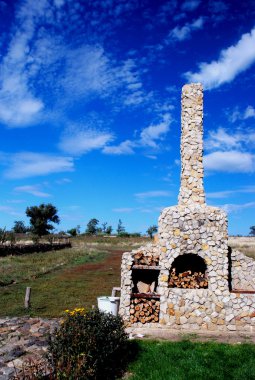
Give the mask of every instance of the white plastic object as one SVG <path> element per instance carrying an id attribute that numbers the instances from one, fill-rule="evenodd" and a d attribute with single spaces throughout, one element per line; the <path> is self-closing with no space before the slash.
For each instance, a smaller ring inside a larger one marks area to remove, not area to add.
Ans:
<path id="1" fill-rule="evenodd" d="M 120 301 L 120 297 L 102 296 L 97 298 L 98 305 L 98 309 L 101 311 L 108 313 L 110 313 L 115 316 L 119 315 L 118 314 L 119 305 Z"/>

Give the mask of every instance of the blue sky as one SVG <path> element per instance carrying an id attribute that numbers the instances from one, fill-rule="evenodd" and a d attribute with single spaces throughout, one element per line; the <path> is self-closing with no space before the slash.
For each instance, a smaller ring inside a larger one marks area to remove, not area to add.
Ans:
<path id="1" fill-rule="evenodd" d="M 181 87 L 188 82 L 202 82 L 204 86 L 204 143 L 205 185 L 207 204 L 222 207 L 229 213 L 229 234 L 248 234 L 250 226 L 255 224 L 255 125 L 255 1 L 189 0 L 184 1 L 136 0 L 28 0 L 22 1 L 0 0 L 0 113 L 1 145 L 0 154 L 1 172 L 0 227 L 12 228 L 14 220 L 28 221 L 25 216 L 25 207 L 50 202 L 58 208 L 61 223 L 57 228 L 62 231 L 80 224 L 83 232 L 89 219 L 94 217 L 116 228 L 120 218 L 128 231 L 144 232 L 149 226 L 156 223 L 162 208 L 177 204 L 180 180 L 180 101 Z"/>

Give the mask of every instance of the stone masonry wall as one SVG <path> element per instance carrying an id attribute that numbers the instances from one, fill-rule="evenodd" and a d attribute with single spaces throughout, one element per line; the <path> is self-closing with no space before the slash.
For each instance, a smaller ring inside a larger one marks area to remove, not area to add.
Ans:
<path id="1" fill-rule="evenodd" d="M 232 290 L 236 289 L 255 290 L 255 262 L 253 259 L 246 256 L 242 253 L 236 250 L 231 250 L 231 273 L 230 273 L 232 280 Z"/>
<path id="2" fill-rule="evenodd" d="M 203 93 L 201 84 L 192 84 L 188 85 L 185 85 L 182 90 L 182 103 L 181 124 L 182 128 L 181 143 L 181 186 L 179 196 L 179 205 L 187 205 L 195 203 L 204 204 L 205 202 L 205 197 L 203 183 L 203 173 L 204 173 L 202 160 L 203 152 Z"/>
<path id="3" fill-rule="evenodd" d="M 203 185 L 203 128 L 202 124 L 203 114 L 203 93 L 201 84 L 192 84 L 183 86 L 182 95 L 182 122 L 181 155 L 182 162 L 181 177 L 181 182 L 178 205 L 164 209 L 159 217 L 158 238 L 158 243 L 142 247 L 138 250 L 123 254 L 122 264 L 121 295 L 120 313 L 127 325 L 130 325 L 130 303 L 133 285 L 132 280 L 132 273 L 135 253 L 142 250 L 146 255 L 159 255 L 159 271 L 157 295 L 160 299 L 160 311 L 158 327 L 165 327 L 188 330 L 237 330 L 250 331 L 255 328 L 255 294 L 249 293 L 231 292 L 231 289 L 255 290 L 255 262 L 236 251 L 232 251 L 232 260 L 228 248 L 227 218 L 225 212 L 218 208 L 210 207 L 205 204 L 205 197 Z M 206 277 L 208 281 L 208 288 L 204 289 L 169 287 L 170 270 L 175 259 L 181 257 L 185 260 L 190 255 L 196 255 L 206 266 Z M 139 328 L 144 324 L 140 321 L 132 325 Z M 150 326 L 150 323 L 146 323 L 146 327 Z"/>

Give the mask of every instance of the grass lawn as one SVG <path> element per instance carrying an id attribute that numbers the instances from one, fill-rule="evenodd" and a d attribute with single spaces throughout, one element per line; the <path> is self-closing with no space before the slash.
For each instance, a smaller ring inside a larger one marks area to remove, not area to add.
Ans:
<path id="1" fill-rule="evenodd" d="M 138 341 L 138 352 L 137 359 L 129 366 L 128 373 L 125 378 L 129 380 L 225 380 L 255 380 L 255 345 L 249 344 L 232 345 L 215 343 L 195 343 L 187 341 L 176 342 L 156 341 Z"/>
<path id="2" fill-rule="evenodd" d="M 111 294 L 112 287 L 120 285 L 120 269 L 122 253 L 150 242 L 150 238 L 111 238 L 78 236 L 72 240 L 72 248 L 55 251 L 17 256 L 0 257 L 0 317 L 7 316 L 17 316 L 26 315 L 48 317 L 60 317 L 66 308 L 83 307 L 91 308 L 92 305 L 96 305 L 98 296 Z M 232 247 L 237 246 L 252 257 L 255 248 L 255 239 L 249 238 L 243 241 L 234 238 L 231 242 Z M 23 307 L 26 286 L 32 287 L 31 299 L 32 307 L 29 313 Z"/>
<path id="3" fill-rule="evenodd" d="M 120 266 L 122 253 L 144 243 L 136 239 L 98 239 L 80 237 L 72 241 L 74 247 L 57 251 L 5 257 L 0 258 L 0 317 L 7 316 L 17 316 L 26 315 L 48 317 L 61 316 L 66 308 L 83 307 L 91 308 L 92 304 L 96 305 L 98 296 L 111 294 L 112 287 L 120 285 Z M 27 286 L 32 288 L 31 296 L 32 306 L 29 312 L 23 308 L 25 291 Z"/>

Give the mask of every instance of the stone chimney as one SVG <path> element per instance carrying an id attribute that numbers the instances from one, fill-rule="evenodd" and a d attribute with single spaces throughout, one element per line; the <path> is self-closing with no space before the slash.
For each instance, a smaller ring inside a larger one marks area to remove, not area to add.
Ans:
<path id="1" fill-rule="evenodd" d="M 202 84 L 199 83 L 183 85 L 182 92 L 182 101 L 181 124 L 182 128 L 181 141 L 181 183 L 178 201 L 179 205 L 192 205 L 197 204 L 201 205 L 205 204 L 205 198 L 203 182 L 204 171 L 202 159 L 203 155 L 203 91 Z"/>

